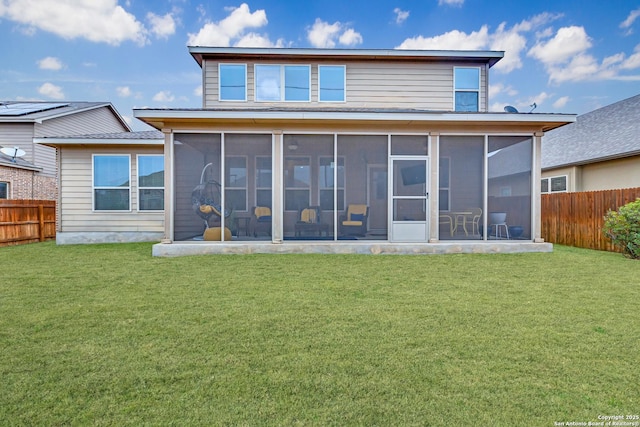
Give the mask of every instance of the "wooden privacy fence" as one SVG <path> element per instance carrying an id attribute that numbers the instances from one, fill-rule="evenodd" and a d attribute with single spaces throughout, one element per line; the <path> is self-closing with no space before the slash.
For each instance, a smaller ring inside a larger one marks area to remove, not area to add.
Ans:
<path id="1" fill-rule="evenodd" d="M 4 246 L 42 241 L 55 238 L 56 234 L 56 202 L 49 200 L 0 200 L 0 246 Z"/>
<path id="2" fill-rule="evenodd" d="M 563 245 L 592 249 L 620 252 L 611 243 L 610 239 L 605 236 L 602 231 L 604 222 L 604 217 L 609 210 L 615 210 L 628 203 L 640 198 L 640 188 L 583 192 L 546 194 L 542 195 L 541 211 L 542 221 L 542 236 L 546 241 Z"/>

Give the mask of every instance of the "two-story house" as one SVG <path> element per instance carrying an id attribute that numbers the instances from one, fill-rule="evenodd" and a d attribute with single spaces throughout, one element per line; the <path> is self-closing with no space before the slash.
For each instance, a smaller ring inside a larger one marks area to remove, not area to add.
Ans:
<path id="1" fill-rule="evenodd" d="M 80 239 L 83 223 L 99 218 L 101 222 L 85 229 L 95 238 L 106 237 L 136 230 L 135 214 L 149 214 L 140 207 L 143 200 L 156 199 L 163 241 L 154 247 L 154 255 L 207 253 L 292 252 L 424 253 L 478 251 L 548 251 L 552 248 L 540 238 L 540 147 L 544 132 L 574 121 L 575 115 L 488 113 L 489 69 L 503 57 L 503 52 L 485 51 L 350 50 L 189 47 L 189 51 L 202 69 L 203 106 L 197 109 L 134 109 L 134 116 L 164 133 L 163 145 L 137 144 L 135 140 L 115 144 L 65 145 L 61 165 L 64 174 L 65 160 L 84 169 L 74 183 L 92 196 L 74 228 L 74 239 Z"/>

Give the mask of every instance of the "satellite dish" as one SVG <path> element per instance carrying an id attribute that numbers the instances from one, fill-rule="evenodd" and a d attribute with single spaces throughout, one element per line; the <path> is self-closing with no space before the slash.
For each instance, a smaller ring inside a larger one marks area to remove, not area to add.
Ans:
<path id="1" fill-rule="evenodd" d="M 16 158 L 20 158 L 24 156 L 26 153 L 25 151 L 17 147 L 2 147 L 4 148 L 0 148 L 0 152 L 1 152 L 7 156 L 12 158 L 12 162 L 14 163 L 16 162 Z"/>
<path id="2" fill-rule="evenodd" d="M 510 105 L 508 105 L 504 107 L 504 111 L 508 113 L 518 113 L 518 110 L 514 107 Z"/>

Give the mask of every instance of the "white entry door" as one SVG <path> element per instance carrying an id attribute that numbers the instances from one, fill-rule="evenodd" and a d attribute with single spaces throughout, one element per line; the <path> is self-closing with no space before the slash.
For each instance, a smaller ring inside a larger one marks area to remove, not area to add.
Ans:
<path id="1" fill-rule="evenodd" d="M 398 242 L 423 242 L 428 241 L 429 196 L 428 192 L 429 186 L 429 157 L 392 157 L 391 189 L 392 188 L 390 209 L 391 227 L 391 240 Z"/>

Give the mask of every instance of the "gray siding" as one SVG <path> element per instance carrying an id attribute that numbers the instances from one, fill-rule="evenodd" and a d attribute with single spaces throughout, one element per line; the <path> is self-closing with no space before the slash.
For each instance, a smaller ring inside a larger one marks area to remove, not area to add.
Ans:
<path id="1" fill-rule="evenodd" d="M 43 121 L 34 125 L 34 137 L 60 136 L 119 132 L 127 130 L 108 107 L 101 107 L 96 109 L 85 111 Z M 36 144 L 35 143 L 33 163 L 42 168 L 42 174 L 48 176 L 56 176 L 56 153 L 54 148 Z"/>
<path id="2" fill-rule="evenodd" d="M 60 195 L 59 202 L 60 220 L 59 231 L 66 232 L 164 232 L 164 212 L 141 212 L 137 211 L 136 155 L 141 154 L 163 154 L 163 146 L 156 147 L 127 147 L 123 148 L 109 147 L 84 147 L 80 148 L 70 147 L 61 148 L 60 155 Z M 131 194 L 132 210 L 127 212 L 93 212 L 92 207 L 92 154 L 131 154 L 132 178 Z"/>
<path id="3" fill-rule="evenodd" d="M 34 163 L 33 132 L 33 123 L 0 123 L 0 146 L 11 147 L 18 147 L 25 151 L 24 160 L 29 162 Z"/>
<path id="4" fill-rule="evenodd" d="M 347 72 L 346 81 L 347 103 L 334 103 L 318 102 L 318 63 L 297 62 L 301 64 L 311 65 L 311 102 L 254 102 L 254 63 L 247 63 L 247 102 L 219 102 L 218 73 L 218 62 L 204 60 L 203 65 L 204 84 L 203 89 L 204 108 L 227 107 L 231 108 L 292 107 L 382 108 L 410 108 L 443 111 L 450 111 L 454 109 L 453 72 L 454 66 L 475 66 L 469 63 L 431 62 L 345 62 L 331 61 L 326 64 L 346 65 Z M 479 107 L 482 112 L 486 104 L 487 81 L 485 66 L 476 63 L 481 72 L 481 81 Z M 291 64 L 296 63 L 291 61 L 283 61 L 279 64 Z"/>

